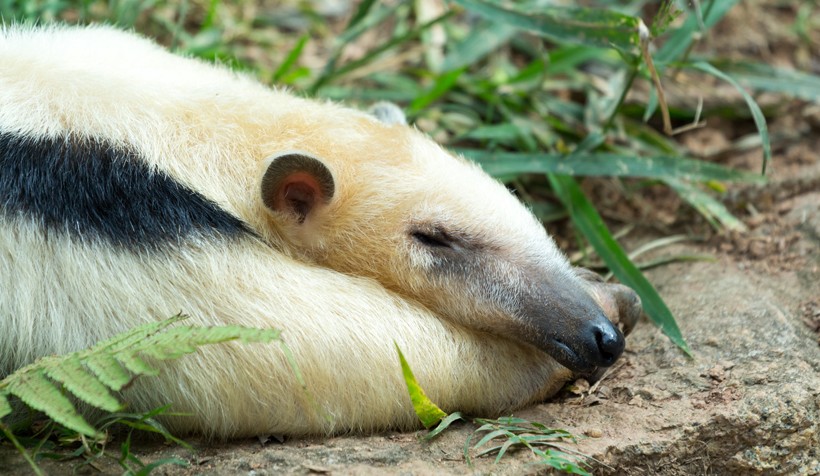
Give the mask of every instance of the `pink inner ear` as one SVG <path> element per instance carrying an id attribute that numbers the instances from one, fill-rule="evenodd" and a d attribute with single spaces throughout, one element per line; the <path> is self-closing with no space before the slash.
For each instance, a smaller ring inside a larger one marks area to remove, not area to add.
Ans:
<path id="1" fill-rule="evenodd" d="M 311 174 L 304 172 L 297 172 L 290 175 L 281 182 L 276 194 L 276 202 L 273 207 L 277 210 L 292 214 L 298 217 L 300 223 L 304 222 L 307 217 L 318 203 L 322 203 L 324 198 L 318 182 Z"/>

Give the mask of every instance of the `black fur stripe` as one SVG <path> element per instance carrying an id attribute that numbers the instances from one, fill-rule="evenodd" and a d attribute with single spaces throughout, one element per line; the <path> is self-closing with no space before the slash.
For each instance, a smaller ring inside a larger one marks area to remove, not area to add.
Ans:
<path id="1" fill-rule="evenodd" d="M 101 141 L 70 138 L 25 138 L 15 134 L 0 132 L 0 212 L 9 217 L 19 217 L 37 220 L 47 229 L 85 239 L 103 239 L 118 247 L 141 250 L 154 250 L 181 243 L 187 238 L 198 236 L 212 236 L 233 237 L 250 233 L 245 224 L 200 194 L 184 186 L 166 174 L 153 171 L 132 152 L 111 146 Z"/>

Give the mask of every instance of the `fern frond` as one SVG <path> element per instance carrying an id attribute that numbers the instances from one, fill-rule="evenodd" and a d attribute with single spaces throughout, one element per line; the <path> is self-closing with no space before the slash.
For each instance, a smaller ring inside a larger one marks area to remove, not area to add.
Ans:
<path id="1" fill-rule="evenodd" d="M 37 364 L 47 367 L 56 364 L 54 356 L 39 361 L 7 377 L 3 382 L 8 381 L 8 385 L 0 389 L 0 398 L 7 399 L 8 394 L 15 395 L 31 408 L 45 413 L 56 422 L 76 431 L 90 436 L 99 437 L 103 436 L 80 416 L 73 404 L 64 394 L 46 375 L 45 369 Z"/>
<path id="2" fill-rule="evenodd" d="M 0 419 L 8 415 L 12 412 L 12 408 L 6 398 L 0 398 Z"/>
<path id="3" fill-rule="evenodd" d="M 59 362 L 53 367 L 44 369 L 47 376 L 56 381 L 62 383 L 69 392 L 86 402 L 95 402 L 95 406 L 112 413 L 122 408 L 119 402 L 110 392 L 107 386 L 100 381 L 97 377 L 88 371 L 81 360 L 75 355 L 70 355 Z"/>
<path id="4" fill-rule="evenodd" d="M 27 366 L 22 368 L 0 381 L 0 419 L 8 415 L 13 411 L 8 399 L 12 394 L 32 408 L 42 412 L 61 425 L 85 435 L 98 438 L 102 436 L 98 431 L 85 421 L 66 394 L 71 394 L 85 403 L 109 412 L 120 410 L 123 406 L 112 393 L 120 390 L 135 378 L 142 375 L 156 375 L 159 371 L 145 359 L 162 360 L 174 359 L 194 352 L 199 346 L 235 340 L 246 342 L 271 342 L 279 339 L 280 331 L 272 329 L 256 329 L 237 326 L 202 327 L 180 326 L 168 327 L 186 318 L 180 315 L 163 321 L 146 324 L 102 342 L 88 349 L 67 355 L 44 357 Z"/>

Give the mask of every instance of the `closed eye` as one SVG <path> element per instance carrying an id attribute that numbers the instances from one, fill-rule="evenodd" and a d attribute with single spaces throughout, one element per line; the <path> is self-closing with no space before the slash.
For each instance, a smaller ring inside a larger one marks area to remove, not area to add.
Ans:
<path id="1" fill-rule="evenodd" d="M 415 230 L 410 233 L 410 236 L 419 243 L 430 248 L 452 248 L 453 241 L 451 237 L 444 232 L 439 230 L 431 231 L 427 231 Z"/>

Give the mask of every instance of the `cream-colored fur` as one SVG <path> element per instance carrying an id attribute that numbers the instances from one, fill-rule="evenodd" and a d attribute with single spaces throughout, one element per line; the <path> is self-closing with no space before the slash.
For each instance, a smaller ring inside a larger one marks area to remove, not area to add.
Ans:
<path id="1" fill-rule="evenodd" d="M 195 324 L 233 324 L 280 328 L 307 382 L 309 397 L 300 388 L 278 346 L 212 346 L 170 365 L 160 377 L 140 379 L 128 395 L 142 410 L 172 401 L 174 410 L 194 414 L 171 421 L 174 429 L 224 437 L 270 433 L 307 434 L 411 427 L 416 425 L 392 342 L 400 345 L 426 392 L 446 410 L 496 414 L 552 394 L 571 373 L 546 354 L 504 331 L 519 317 L 510 311 L 518 294 L 533 289 L 532 272 L 584 288 L 543 228 L 513 196 L 474 165 L 449 154 L 421 134 L 401 124 L 383 124 L 367 114 L 265 88 L 250 79 L 204 63 L 171 55 L 148 41 L 107 27 L 34 29 L 9 26 L 0 35 L 0 129 L 29 137 L 73 136 L 100 139 L 134 149 L 143 160 L 200 193 L 245 222 L 261 237 L 223 246 L 204 240 L 170 255 L 119 251 L 101 243 L 54 235 L 45 239 L 40 229 L 24 219 L 0 217 L 0 371 L 9 371 L 42 355 L 77 350 L 143 322 L 186 312 Z M 295 149 L 322 159 L 333 175 L 337 187 L 332 200 L 300 224 L 266 208 L 260 197 L 260 180 L 269 157 Z M 408 237 L 407 228 L 415 224 L 441 223 L 481 239 L 487 254 L 485 276 L 467 281 L 431 271 L 434 259 Z"/>

